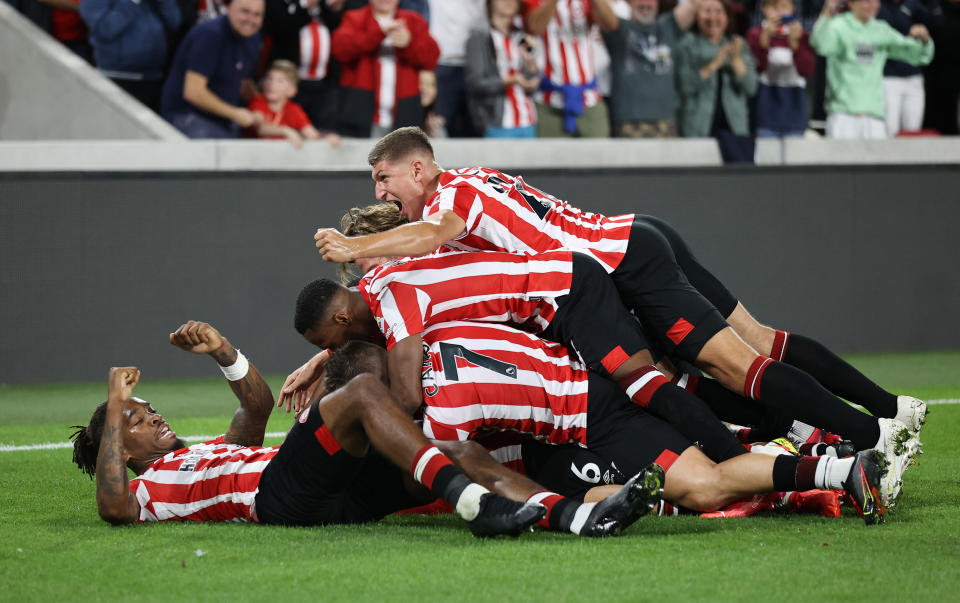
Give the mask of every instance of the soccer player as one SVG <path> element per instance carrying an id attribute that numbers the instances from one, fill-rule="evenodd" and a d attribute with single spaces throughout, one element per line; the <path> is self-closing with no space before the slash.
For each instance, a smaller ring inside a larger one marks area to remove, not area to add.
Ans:
<path id="1" fill-rule="evenodd" d="M 323 278 L 305 288 L 297 329 L 318 347 L 334 347 L 350 336 L 369 339 L 378 327 L 386 341 L 391 390 L 410 414 L 422 404 L 418 369 L 422 356 L 420 334 L 425 326 L 451 320 L 471 320 L 521 323 L 551 340 L 575 347 L 590 368 L 618 382 L 635 403 L 670 421 L 691 440 L 699 441 L 709 456 L 720 461 L 745 452 L 742 446 L 719 421 L 703 401 L 671 382 L 655 368 L 646 342 L 636 322 L 620 302 L 617 291 L 600 266 L 587 255 L 562 250 L 534 255 L 488 252 L 453 252 L 389 262 L 370 272 L 355 291 Z M 365 303 L 371 310 L 349 327 L 340 326 L 353 318 L 336 315 L 342 306 Z"/>
<path id="2" fill-rule="evenodd" d="M 274 403 L 270 389 L 252 364 L 209 324 L 190 321 L 170 335 L 170 343 L 185 350 L 214 357 L 241 403 L 225 434 L 211 441 L 187 447 L 150 404 L 131 395 L 141 373 L 135 367 L 114 367 L 110 372 L 107 400 L 96 409 L 90 423 L 74 432 L 74 462 L 91 477 L 96 476 L 98 510 L 103 519 L 113 524 L 169 520 L 217 521 L 234 520 L 284 525 L 318 525 L 375 521 L 392 512 L 431 500 L 424 488 L 449 502 L 467 522 L 475 535 L 517 534 L 543 517 L 547 510 L 541 506 L 518 503 L 493 493 L 466 477 L 438 447 L 430 443 L 394 402 L 382 381 L 385 367 L 359 344 L 343 351 L 331 364 L 329 385 L 336 389 L 304 410 L 280 447 L 262 447 L 265 427 Z M 603 503 L 579 505 L 567 500 L 555 514 L 553 526 L 590 536 L 614 535 L 653 505 L 658 489 L 657 470 L 650 470 Z M 487 456 L 460 451 L 458 459 L 497 488 L 522 500 L 543 489 L 525 478 L 505 470 Z M 127 468 L 138 475 L 129 481 Z M 410 467 L 409 474 L 397 467 Z"/>
<path id="3" fill-rule="evenodd" d="M 755 350 L 774 351 L 775 331 L 757 324 L 738 301 L 727 320 L 689 281 L 675 259 L 669 241 L 652 222 L 630 215 L 609 217 L 582 211 L 525 183 L 522 179 L 484 168 L 443 171 L 436 162 L 429 140 L 416 127 L 394 131 L 377 142 L 369 157 L 378 200 L 396 202 L 405 218 L 417 221 L 383 233 L 348 239 L 333 229 L 320 229 L 315 236 L 317 246 L 326 261 L 345 262 L 361 257 L 414 256 L 432 252 L 442 245 L 450 249 L 540 252 L 566 247 L 591 255 L 608 270 L 625 302 L 642 320 L 645 332 L 668 353 L 694 364 L 732 390 L 783 408 L 792 414 L 803 408 L 813 425 L 842 421 L 844 436 L 884 451 L 894 484 L 920 449 L 918 434 L 926 406 L 916 399 L 889 396 L 878 420 L 845 404 L 812 376 L 785 360 L 812 370 L 825 383 L 861 384 L 867 379 L 833 355 L 821 356 L 822 346 L 799 336 L 791 338 L 798 351 L 776 360 Z"/>
<path id="4" fill-rule="evenodd" d="M 440 440 L 466 440 L 492 430 L 524 434 L 550 444 L 578 444 L 617 464 L 628 475 L 634 467 L 654 462 L 665 469 L 664 498 L 686 508 L 710 511 L 748 495 L 762 492 L 806 490 L 817 488 L 845 488 L 868 525 L 881 521 L 886 508 L 876 492 L 881 476 L 879 451 L 870 450 L 849 458 L 777 456 L 745 453 L 717 465 L 670 426 L 635 406 L 608 380 L 590 372 L 563 347 L 505 325 L 465 321 L 431 325 L 422 332 L 424 347 L 422 366 L 416 368 L 425 404 L 423 432 Z M 309 297 L 300 296 L 296 324 L 303 326 L 311 314 Z"/>
<path id="5" fill-rule="evenodd" d="M 752 441 L 768 441 L 798 430 L 791 425 L 807 427 L 802 422 L 795 421 L 785 414 L 753 400 L 749 400 L 724 388 L 711 379 L 700 379 L 700 372 L 688 365 L 683 368 L 689 373 L 681 373 L 664 358 L 656 366 L 675 383 L 705 401 L 723 420 L 752 427 L 747 431 Z M 345 235 L 353 236 L 378 233 L 408 222 L 392 203 L 378 203 L 372 205 L 351 208 L 341 219 L 340 227 Z M 703 450 L 715 461 L 725 460 L 725 456 L 710 450 L 702 436 L 686 429 L 696 426 L 685 420 L 682 426 L 673 423 L 682 433 L 694 441 L 699 441 Z M 796 441 L 796 446 L 804 448 L 803 454 L 837 453 L 831 446 L 812 442 Z M 364 273 L 370 272 L 373 268 L 394 258 L 359 258 L 352 263 Z M 361 278 L 350 271 L 349 264 L 341 264 L 340 282 L 348 286 L 356 286 Z M 647 408 L 669 421 L 669 415 L 658 408 L 660 401 L 654 396 Z M 802 435 L 802 440 L 806 440 L 810 434 Z M 813 453 L 815 447 L 824 450 Z M 737 437 L 743 440 L 741 431 Z M 600 286 L 611 286 L 608 282 Z"/>
<path id="6" fill-rule="evenodd" d="M 710 457 L 719 462 L 743 453 L 744 448 L 700 399 L 670 381 L 652 365 L 652 359 L 633 318 L 622 307 L 615 288 L 599 266 L 586 255 L 562 250 L 530 255 L 499 252 L 450 252 L 391 261 L 367 273 L 355 291 L 321 278 L 302 290 L 295 327 L 305 338 L 320 347 L 335 347 L 350 338 L 371 339 L 379 330 L 387 343 L 391 389 L 411 415 L 424 402 L 420 389 L 421 334 L 425 328 L 444 321 L 467 320 L 522 323 L 548 338 L 574 348 L 590 369 L 611 377 L 637 404 L 666 419 L 691 441 L 698 441 Z M 798 405 L 790 409 L 798 419 L 846 436 L 849 425 L 841 411 L 821 417 Z M 888 471 L 882 481 L 881 493 L 885 506 L 895 502 L 899 494 L 900 472 Z M 876 447 L 875 440 L 859 438 L 855 432 L 850 438 L 858 451 Z M 836 400 L 836 407 L 866 421 L 878 421 Z"/>

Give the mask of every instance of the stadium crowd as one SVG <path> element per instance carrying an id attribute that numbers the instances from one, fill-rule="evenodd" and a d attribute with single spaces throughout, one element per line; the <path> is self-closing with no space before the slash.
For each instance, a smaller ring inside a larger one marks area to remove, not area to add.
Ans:
<path id="1" fill-rule="evenodd" d="M 960 0 L 824 0 L 451 0 L 7 0 L 136 98 L 192 138 L 283 137 L 298 147 L 306 139 L 326 138 L 333 145 L 343 136 L 377 138 L 401 126 L 419 125 L 432 137 L 716 137 L 727 159 L 736 160 L 750 149 L 753 137 L 801 136 L 815 125 L 834 138 L 884 138 L 904 133 L 957 134 L 960 76 Z"/>

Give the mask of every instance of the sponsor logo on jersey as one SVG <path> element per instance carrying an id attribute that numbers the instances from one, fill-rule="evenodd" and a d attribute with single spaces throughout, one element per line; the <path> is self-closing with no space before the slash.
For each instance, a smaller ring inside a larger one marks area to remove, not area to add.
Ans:
<path id="1" fill-rule="evenodd" d="M 393 331 L 393 327 L 387 324 L 383 317 L 375 317 L 378 328 L 386 339 L 389 339 Z"/>
<path id="2" fill-rule="evenodd" d="M 421 374 L 422 386 L 425 395 L 429 397 L 435 396 L 439 391 L 439 387 L 436 382 L 429 346 L 423 342 L 422 347 L 423 351 L 422 370 Z"/>

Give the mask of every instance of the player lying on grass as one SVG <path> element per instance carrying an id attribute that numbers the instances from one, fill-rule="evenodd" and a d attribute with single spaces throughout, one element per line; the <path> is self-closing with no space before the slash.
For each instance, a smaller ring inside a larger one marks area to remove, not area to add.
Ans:
<path id="1" fill-rule="evenodd" d="M 626 475 L 653 462 L 665 469 L 664 498 L 686 508 L 710 512 L 746 496 L 764 492 L 843 488 L 849 493 L 867 525 L 882 521 L 885 508 L 878 494 L 882 457 L 873 449 L 848 458 L 776 456 L 745 453 L 718 464 L 709 460 L 697 447 L 671 427 L 634 404 L 610 381 L 590 372 L 562 346 L 505 325 L 466 321 L 435 324 L 422 331 L 423 348 L 421 365 L 412 368 L 421 384 L 424 409 L 424 432 L 431 438 L 456 441 L 475 437 L 486 431 L 510 431 L 553 444 L 576 443 L 615 463 Z M 296 325 L 314 334 L 320 327 L 308 284 L 298 299 Z M 324 351 L 287 379 L 293 389 L 306 388 L 322 374 Z M 320 334 L 327 344 L 345 345 L 346 337 L 369 338 L 377 327 L 347 330 L 355 321 L 350 321 L 337 334 Z M 387 352 L 381 347 L 364 344 L 385 358 Z M 326 313 L 322 330 L 331 331 Z M 293 399 L 303 401 L 294 390 Z"/>
<path id="2" fill-rule="evenodd" d="M 110 372 L 107 401 L 95 411 L 90 423 L 74 433 L 74 461 L 84 472 L 96 477 L 98 510 L 102 518 L 113 524 L 167 520 L 236 520 L 285 525 L 316 525 L 375 521 L 394 511 L 423 504 L 439 496 L 447 500 L 468 523 L 474 535 L 518 534 L 546 514 L 544 506 L 510 500 L 493 493 L 464 475 L 438 447 L 430 443 L 392 399 L 381 379 L 367 371 L 382 371 L 384 366 L 339 357 L 332 362 L 337 388 L 303 411 L 280 447 L 262 447 L 264 432 L 274 401 L 267 384 L 247 359 L 209 324 L 190 321 L 169 336 L 171 343 L 185 350 L 214 357 L 241 403 L 226 433 L 215 440 L 187 447 L 150 404 L 131 395 L 141 373 L 134 367 L 113 368 Z M 565 500 L 552 525 L 589 536 L 614 535 L 656 504 L 660 473 L 652 468 L 602 503 L 584 505 Z M 447 449 L 469 475 L 512 497 L 524 500 L 543 488 L 495 463 L 479 446 Z M 127 468 L 138 476 L 128 481 Z M 411 467 L 409 474 L 397 467 Z"/>
<path id="3" fill-rule="evenodd" d="M 688 254 L 686 265 L 679 265 L 670 237 L 659 229 L 663 223 L 632 214 L 612 217 L 584 212 L 509 175 L 483 167 L 444 171 L 437 163 L 428 138 L 417 128 L 400 128 L 378 141 L 368 157 L 379 200 L 397 203 L 404 217 L 416 221 L 385 232 L 348 239 L 334 229 L 318 229 L 315 243 L 325 260 L 345 263 L 362 257 L 415 256 L 436 251 L 441 245 L 451 249 L 538 252 L 566 248 L 592 255 L 610 274 L 628 307 L 643 321 L 646 334 L 666 352 L 696 365 L 728 388 L 752 398 L 795 409 L 803 408 L 820 423 L 832 420 L 845 422 L 844 436 L 872 447 L 906 450 L 905 455 L 886 450 L 896 480 L 921 447 L 915 437 L 923 421 L 926 406 L 918 400 L 886 393 L 816 341 L 794 335 L 788 347 L 786 334 L 760 325 L 726 289 L 712 290 L 719 282 Z M 910 429 L 906 435 L 891 421 L 869 420 L 851 408 L 841 409 L 839 399 L 825 385 L 887 419 L 896 417 Z"/>

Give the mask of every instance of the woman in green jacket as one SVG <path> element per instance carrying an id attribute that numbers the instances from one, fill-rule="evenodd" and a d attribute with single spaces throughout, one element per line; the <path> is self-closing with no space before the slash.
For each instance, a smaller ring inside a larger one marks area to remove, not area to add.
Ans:
<path id="1" fill-rule="evenodd" d="M 682 135 L 686 137 L 707 137 L 726 132 L 741 136 L 749 135 L 748 97 L 755 95 L 758 85 L 755 65 L 750 49 L 741 37 L 730 33 L 732 22 L 729 0 L 702 0 L 699 4 L 694 29 L 680 44 L 676 52 L 676 74 L 680 105 L 678 121 Z"/>

